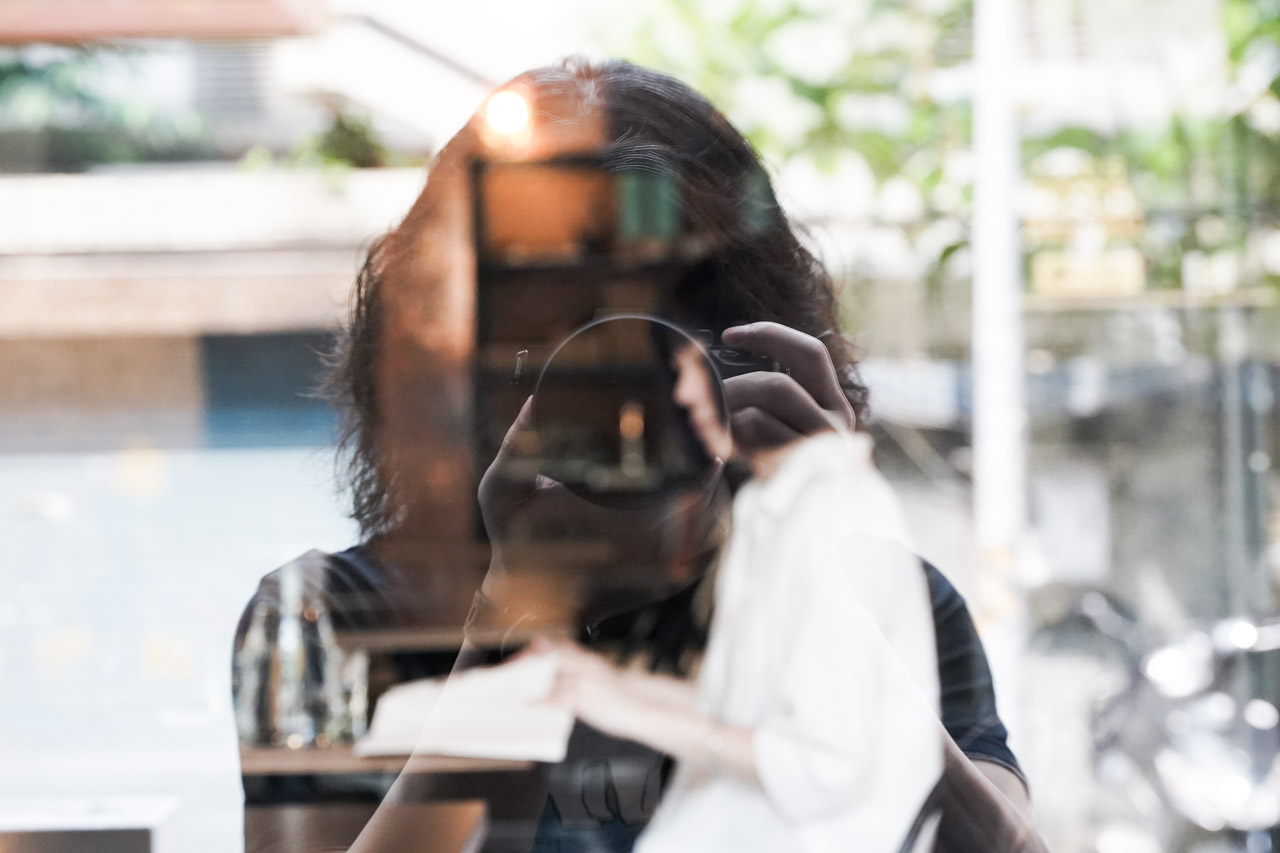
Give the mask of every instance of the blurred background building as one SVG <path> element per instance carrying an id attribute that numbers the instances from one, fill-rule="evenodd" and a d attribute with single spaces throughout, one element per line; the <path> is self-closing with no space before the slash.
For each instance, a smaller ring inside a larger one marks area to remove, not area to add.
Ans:
<path id="1" fill-rule="evenodd" d="M 578 0 L 523 4 L 485 0 L 446 10 L 381 0 L 4 0 L 0 8 L 0 520 L 6 592 L 0 595 L 0 800 L 28 797 L 175 796 L 181 849 L 235 849 L 240 795 L 227 678 L 232 627 L 259 576 L 310 548 L 341 550 L 356 534 L 333 490 L 334 413 L 314 392 L 366 244 L 399 220 L 421 188 L 426 162 L 495 85 L 526 68 L 574 53 L 621 56 L 676 73 L 717 102 L 772 163 L 784 200 L 842 282 L 847 321 L 863 350 L 883 465 L 904 495 L 928 555 L 968 596 L 998 664 L 998 687 L 1048 840 L 1058 852 L 1243 848 L 1221 805 L 1199 808 L 1157 747 L 1104 736 L 1098 713 L 1128 679 L 1151 679 L 1149 651 L 1224 619 L 1272 617 L 1278 552 L 1275 396 L 1280 340 L 1280 8 L 1244 0 L 1021 0 L 1011 81 L 1021 137 L 1017 210 L 1022 244 L 1026 443 L 1028 522 L 1013 577 L 987 572 L 972 531 L 973 453 L 972 282 L 983 275 L 972 252 L 974 62 L 972 0 L 768 3 L 653 0 L 603 14 Z M 1225 740 L 1179 753 L 1233 766 L 1252 796 L 1271 782 Z M 1186 695 L 1230 698 L 1229 720 L 1280 697 L 1218 680 Z M 1086 618 L 1091 593 L 1138 626 L 1118 641 Z M 1129 709 L 1149 729 L 1191 713 L 1155 703 Z M 1252 666 L 1274 691 L 1274 663 L 1260 654 Z M 1276 722 L 1257 730 L 1271 750 Z"/>

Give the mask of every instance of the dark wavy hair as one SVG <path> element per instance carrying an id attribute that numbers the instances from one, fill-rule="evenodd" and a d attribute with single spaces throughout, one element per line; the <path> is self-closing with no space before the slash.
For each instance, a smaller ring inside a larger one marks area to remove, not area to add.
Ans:
<path id="1" fill-rule="evenodd" d="M 603 119 L 604 143 L 599 153 L 607 168 L 676 174 L 680 177 L 682 215 L 700 231 L 714 236 L 698 275 L 674 292 L 670 312 L 679 321 L 717 329 L 754 321 L 776 321 L 824 341 L 860 425 L 866 423 L 868 394 L 857 373 L 853 346 L 838 328 L 838 302 L 831 276 L 803 243 L 782 211 L 756 151 L 708 100 L 669 75 L 619 61 L 594 64 L 570 59 L 559 65 L 531 71 L 509 83 L 531 97 L 543 126 Z M 433 160 L 424 190 L 403 222 L 371 245 L 353 290 L 350 321 L 332 356 L 327 388 L 345 414 L 341 445 L 353 516 L 366 540 L 390 534 L 414 514 L 413 487 L 406 483 L 406 443 L 413 431 L 395 425 L 396 418 L 431 418 L 439 429 L 469 430 L 465 416 L 445 405 L 407 411 L 405 395 L 387 393 L 389 372 L 401 380 L 416 371 L 441 375 L 440 363 L 453 361 L 463 382 L 468 371 L 458 368 L 466 357 L 474 290 L 466 177 L 471 160 L 480 152 L 479 122 L 475 117 Z M 435 396 L 451 394 L 448 382 L 434 388 Z"/>

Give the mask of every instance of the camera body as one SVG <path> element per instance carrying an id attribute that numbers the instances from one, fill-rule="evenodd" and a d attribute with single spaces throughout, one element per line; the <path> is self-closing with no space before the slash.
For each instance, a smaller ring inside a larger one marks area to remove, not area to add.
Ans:
<path id="1" fill-rule="evenodd" d="M 719 333 L 708 330 L 698 330 L 693 334 L 704 343 L 704 348 L 709 358 L 715 367 L 718 377 L 721 381 L 746 374 L 757 372 L 784 372 L 784 368 L 776 361 L 770 357 L 727 346 L 720 341 Z"/>

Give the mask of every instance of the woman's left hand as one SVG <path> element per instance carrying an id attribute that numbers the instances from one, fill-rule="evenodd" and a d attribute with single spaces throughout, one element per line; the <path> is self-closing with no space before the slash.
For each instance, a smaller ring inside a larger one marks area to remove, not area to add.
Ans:
<path id="1" fill-rule="evenodd" d="M 555 656 L 559 663 L 556 681 L 547 701 L 569 710 L 579 719 L 606 734 L 640 743 L 681 761 L 698 762 L 756 785 L 760 782 L 755 766 L 752 729 L 727 725 L 696 708 L 692 684 L 667 677 L 623 669 L 574 643 L 542 639 L 536 640 L 525 654 Z M 712 746 L 713 738 L 720 746 Z"/>

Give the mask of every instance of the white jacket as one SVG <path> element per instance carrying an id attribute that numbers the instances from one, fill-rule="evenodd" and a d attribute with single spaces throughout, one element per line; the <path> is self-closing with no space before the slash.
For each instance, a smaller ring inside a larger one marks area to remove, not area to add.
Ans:
<path id="1" fill-rule="evenodd" d="M 942 772 L 942 747 L 933 625 L 924 572 L 911 547 L 903 514 L 890 488 L 871 463 L 871 441 L 864 435 L 826 434 L 801 441 L 766 481 L 747 484 L 735 499 L 731 536 L 717 571 L 715 608 L 707 651 L 697 681 L 702 710 L 730 724 L 751 728 L 760 787 L 683 764 L 636 849 L 640 853 L 785 851 L 791 853 L 818 851 L 896 852 L 923 802 Z"/>

